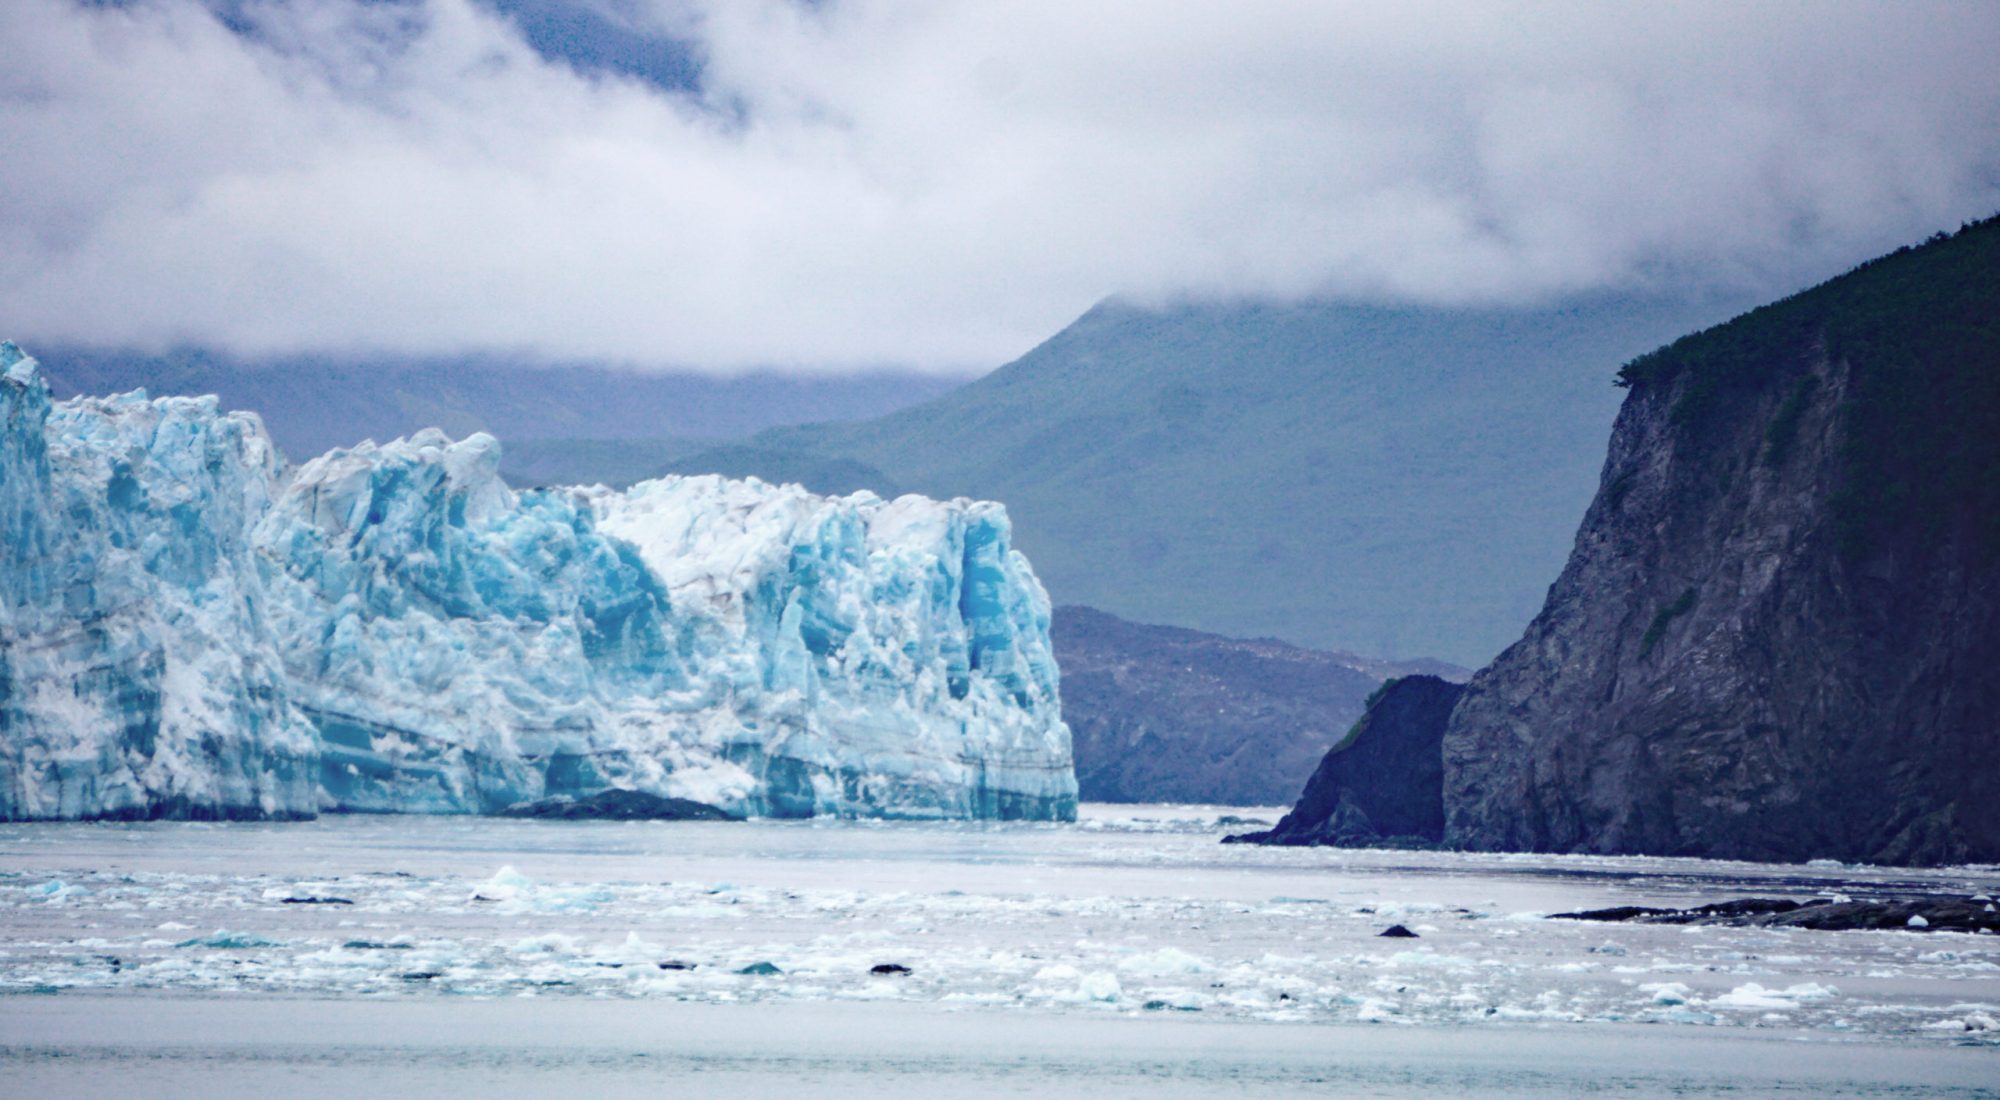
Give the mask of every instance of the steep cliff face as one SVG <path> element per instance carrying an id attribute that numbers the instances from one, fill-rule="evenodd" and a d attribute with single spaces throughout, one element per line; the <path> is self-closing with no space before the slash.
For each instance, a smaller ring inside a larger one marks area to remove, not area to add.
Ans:
<path id="1" fill-rule="evenodd" d="M 1417 675 L 1391 681 L 1372 699 L 1364 716 L 1323 758 L 1292 810 L 1271 831 L 1228 837 L 1226 841 L 1284 845 L 1434 845 L 1442 839 L 1444 825 L 1441 741 L 1464 686 L 1432 676 Z"/>
<path id="2" fill-rule="evenodd" d="M 1476 848 L 1923 862 L 2000 858 L 2000 480 L 2000 219 L 1885 257 L 1839 279 L 1633 361 L 1620 377 L 1631 389 L 1615 427 L 1600 486 L 1566 567 L 1524 637 L 1472 680 L 1443 737 L 1446 843 Z"/>

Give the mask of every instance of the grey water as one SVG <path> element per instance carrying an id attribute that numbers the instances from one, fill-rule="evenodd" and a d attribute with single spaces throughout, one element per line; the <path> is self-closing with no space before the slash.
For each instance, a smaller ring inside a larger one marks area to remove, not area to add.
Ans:
<path id="1" fill-rule="evenodd" d="M 0 824 L 0 1077 L 10 1095 L 268 1095 L 477 1088 L 483 1095 L 636 1094 L 669 1087 L 702 1095 L 868 1095 L 936 1089 L 963 1095 L 1252 1095 L 1312 1089 L 1350 1096 L 1473 1094 L 2000 1095 L 2000 937 L 1954 933 L 1605 925 L 1548 919 L 1551 912 L 1629 904 L 1684 905 L 1735 897 L 1995 893 L 2000 868 L 1901 869 L 1652 859 L 1221 847 L 1227 818 L 1276 812 L 1207 807 L 1087 806 L 1078 825 L 853 822 L 571 823 L 440 817 L 332 817 L 300 824 Z M 1381 938 L 1396 923 L 1417 937 Z"/>

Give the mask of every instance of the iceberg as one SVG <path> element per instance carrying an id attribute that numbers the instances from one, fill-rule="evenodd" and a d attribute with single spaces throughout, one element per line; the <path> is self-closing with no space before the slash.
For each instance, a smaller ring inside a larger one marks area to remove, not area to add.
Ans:
<path id="1" fill-rule="evenodd" d="M 287 465 L 253 414 L 220 411 L 214 398 L 87 397 L 52 405 L 34 362 L 8 343 L 0 348 L 0 521 L 7 537 L 0 579 L 0 818 L 304 816 L 323 811 L 482 813 L 541 798 L 625 788 L 751 814 L 1072 820 L 1076 788 L 1049 637 L 1049 600 L 1012 538 L 1004 508 L 989 502 L 816 496 L 798 487 L 708 476 L 660 478 L 619 493 L 600 487 L 513 491 L 498 475 L 500 443 L 481 433 L 456 442 L 436 430 Z"/>

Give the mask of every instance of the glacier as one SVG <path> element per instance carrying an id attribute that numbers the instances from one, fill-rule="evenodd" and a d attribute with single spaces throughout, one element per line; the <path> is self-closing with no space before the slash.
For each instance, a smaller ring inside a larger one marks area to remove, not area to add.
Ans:
<path id="1" fill-rule="evenodd" d="M 747 815 L 1073 820 L 1076 787 L 1049 638 L 1049 600 L 1012 538 L 1004 507 L 990 502 L 816 496 L 800 488 L 710 476 L 661 478 L 618 493 L 600 486 L 514 491 L 499 476 L 500 443 L 484 433 L 455 441 L 435 429 L 384 444 L 368 442 L 290 466 L 252 413 L 222 411 L 214 398 L 149 398 L 144 392 L 52 403 L 37 364 L 12 344 L 0 344 L 0 514 L 6 557 L 0 573 L 0 819 L 115 817 L 303 817 L 322 812 L 485 813 L 534 799 L 622 788 L 699 801 Z"/>

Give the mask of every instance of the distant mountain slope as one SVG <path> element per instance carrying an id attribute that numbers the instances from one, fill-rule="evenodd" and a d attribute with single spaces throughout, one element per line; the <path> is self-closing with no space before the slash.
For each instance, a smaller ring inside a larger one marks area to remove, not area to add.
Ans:
<path id="1" fill-rule="evenodd" d="M 1729 306 L 1604 299 L 1541 310 L 1388 309 L 1337 305 L 1197 305 L 1157 311 L 1107 302 L 1015 362 L 942 397 L 871 421 L 772 430 L 753 442 L 798 472 L 803 454 L 860 463 L 909 491 L 999 499 L 1008 504 L 1020 542 L 1058 602 L 1088 603 L 1131 618 L 1394 656 L 1429 654 L 1473 664 L 1487 659 L 1531 617 L 1590 495 L 1619 395 L 1610 382 L 1617 364 L 1680 333 L 1729 315 Z M 674 462 L 681 471 L 763 472 L 733 455 L 691 454 Z"/>
<path id="2" fill-rule="evenodd" d="M 1361 714 L 1367 700 L 1387 677 L 1431 673 L 1462 680 L 1469 672 L 1437 662 L 1399 663 L 1300 648 L 1267 639 L 1236 639 L 1177 628 L 1130 623 L 1089 607 L 1063 606 L 1054 611 L 1051 634 L 1060 670 L 1064 716 L 1072 731 L 1079 797 L 1090 802 L 1197 802 L 1270 806 L 1294 801 L 1315 764 Z"/>
<path id="3" fill-rule="evenodd" d="M 512 447 L 547 440 L 576 441 L 572 447 L 532 449 L 549 481 L 636 480 L 663 472 L 667 456 L 699 449 L 702 442 L 742 436 L 779 425 L 876 416 L 937 395 L 962 381 L 909 373 L 814 377 L 765 373 L 723 378 L 689 373 L 652 374 L 582 365 L 527 367 L 489 359 L 404 361 L 303 357 L 251 362 L 202 351 L 158 356 L 53 348 L 42 354 L 56 397 L 121 392 L 144 386 L 153 396 L 218 394 L 225 409 L 256 410 L 284 452 L 299 460 L 370 437 L 382 441 L 438 426 L 455 437 L 485 429 Z M 606 441 L 630 441 L 631 446 L 609 446 Z"/>

